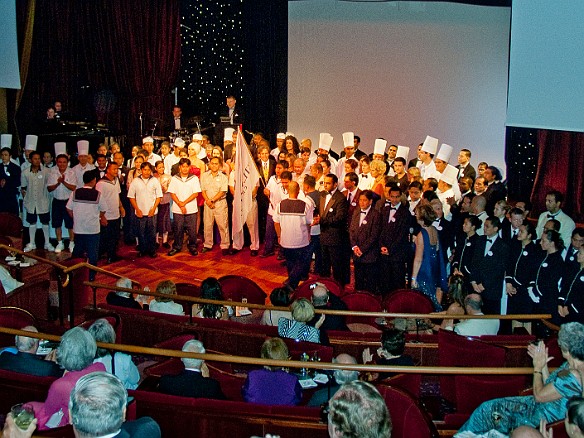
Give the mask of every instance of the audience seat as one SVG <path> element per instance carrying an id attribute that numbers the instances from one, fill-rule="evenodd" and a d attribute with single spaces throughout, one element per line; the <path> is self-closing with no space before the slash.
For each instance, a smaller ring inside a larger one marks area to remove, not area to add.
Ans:
<path id="1" fill-rule="evenodd" d="M 252 436 L 264 436 L 269 433 L 288 438 L 328 438 L 327 424 L 320 421 L 320 408 L 280 406 L 267 406 L 235 401 L 223 401 L 180 397 L 145 391 L 128 391 L 136 400 L 137 417 L 150 416 L 158 422 L 166 436 L 178 437 L 189 436 L 212 437 L 248 438 Z"/>
<path id="2" fill-rule="evenodd" d="M 445 415 L 444 421 L 448 426 L 449 429 L 461 427 L 479 405 L 485 401 L 501 397 L 516 396 L 525 388 L 530 384 L 530 376 L 520 375 L 499 376 L 479 375 L 456 375 L 454 379 L 456 403 L 457 409 L 456 413 Z"/>
<path id="3" fill-rule="evenodd" d="M 438 432 L 428 415 L 419 405 L 413 397 L 401 389 L 382 384 L 375 385 L 386 402 L 392 421 L 392 438 L 429 438 L 438 437 Z"/>
<path id="4" fill-rule="evenodd" d="M 99 318 L 92 319 L 86 320 L 78 325 L 86 330 L 88 330 L 91 325 L 98 319 L 106 319 L 114 329 L 116 336 L 116 343 L 123 344 L 122 333 L 121 320 L 118 314 L 112 312 L 108 315 L 105 315 Z"/>
<path id="5" fill-rule="evenodd" d="M 23 309 L 29 312 L 39 320 L 48 320 L 48 302 L 50 281 L 47 278 L 46 280 L 34 281 L 29 282 L 7 294 L 0 283 L 0 307 L 15 307 Z"/>
<path id="6" fill-rule="evenodd" d="M 266 304 L 266 293 L 252 280 L 242 276 L 234 275 L 227 275 L 218 279 L 222 287 L 223 293 L 226 300 L 238 301 L 241 302 L 243 298 L 246 298 L 248 303 L 257 304 Z"/>
<path id="7" fill-rule="evenodd" d="M 438 342 L 439 366 L 450 367 L 504 367 L 505 363 L 506 348 L 490 344 L 472 338 L 461 336 L 451 331 L 440 330 L 438 334 Z M 440 383 L 441 394 L 443 398 L 453 403 L 456 403 L 455 376 L 440 376 Z"/>
<path id="8" fill-rule="evenodd" d="M 406 392 L 410 395 L 416 400 L 419 400 L 420 396 L 422 376 L 421 374 L 407 373 L 402 373 L 404 374 L 399 374 L 379 382 L 380 384 L 387 385 L 400 389 Z"/>
<path id="9" fill-rule="evenodd" d="M 326 278 L 318 277 L 307 280 L 300 284 L 294 292 L 294 299 L 305 298 L 311 299 L 312 295 L 312 291 L 311 286 L 318 282 L 323 283 L 330 292 L 340 297 L 343 295 L 343 287 L 335 280 L 331 278 Z"/>
<path id="10" fill-rule="evenodd" d="M 372 294 L 367 292 L 355 292 L 343 296 L 342 300 L 347 306 L 348 310 L 355 311 L 379 312 L 383 311 L 380 303 L 379 298 Z M 366 324 L 377 328 L 378 327 L 375 321 L 375 317 L 346 316 L 346 323 L 351 330 L 351 324 Z"/>
<path id="11" fill-rule="evenodd" d="M 415 313 L 426 314 L 434 312 L 434 307 L 431 300 L 421 292 L 410 289 L 400 289 L 392 292 L 383 299 L 382 306 L 388 313 Z"/>
<path id="12" fill-rule="evenodd" d="M 29 311 L 16 307 L 0 307 L 0 326 L 2 327 L 16 329 L 21 329 L 27 326 L 35 326 L 38 330 L 36 319 Z M 0 333 L 0 347 L 13 347 L 15 344 L 15 339 L 14 335 L 11 335 Z"/>
<path id="13" fill-rule="evenodd" d="M 8 238 L 8 241 L 4 240 L 3 239 L 2 243 L 14 247 L 14 248 L 22 250 L 23 246 L 22 244 L 23 230 L 23 226 L 22 221 L 19 216 L 9 213 L 4 212 L 0 212 L 0 236 Z"/>

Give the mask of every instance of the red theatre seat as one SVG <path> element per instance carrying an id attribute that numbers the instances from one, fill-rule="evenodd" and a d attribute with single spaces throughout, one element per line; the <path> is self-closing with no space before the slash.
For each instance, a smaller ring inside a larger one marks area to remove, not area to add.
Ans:
<path id="1" fill-rule="evenodd" d="M 505 363 L 506 348 L 490 344 L 471 338 L 464 337 L 450 331 L 440 330 L 438 334 L 439 360 L 439 366 L 448 367 L 503 367 Z M 440 376 L 440 385 L 442 397 L 451 402 L 456 403 L 455 376 Z"/>
<path id="2" fill-rule="evenodd" d="M 346 304 L 349 310 L 354 311 L 381 312 L 382 310 L 381 303 L 377 297 L 367 292 L 355 292 L 342 297 L 343 302 Z M 346 316 L 346 324 L 366 324 L 377 327 L 374 317 Z"/>
<path id="3" fill-rule="evenodd" d="M 378 383 L 377 388 L 387 404 L 392 423 L 392 438 L 426 438 L 437 437 L 438 433 L 430 418 L 418 404 L 414 398 L 403 390 Z"/>
<path id="4" fill-rule="evenodd" d="M 36 319 L 29 311 L 16 307 L 0 307 L 0 326 L 2 327 L 16 329 L 21 329 L 27 326 L 36 326 Z M 1 333 L 0 336 L 0 347 L 15 346 L 15 336 Z M 0 293 L 4 293 L 1 289 Z"/>
<path id="5" fill-rule="evenodd" d="M 383 309 L 390 313 L 416 313 L 425 314 L 434 312 L 434 307 L 431 300 L 426 296 L 420 292 L 409 289 L 400 289 L 390 293 L 384 299 L 382 305 Z"/>
<path id="6" fill-rule="evenodd" d="M 331 294 L 332 293 L 340 297 L 343 295 L 343 287 L 335 280 L 331 278 L 313 278 L 303 282 L 295 291 L 294 294 L 294 299 L 305 298 L 311 299 L 312 295 L 312 291 L 311 286 L 318 282 L 324 284 Z"/>
<path id="7" fill-rule="evenodd" d="M 224 296 L 226 300 L 241 301 L 245 297 L 249 303 L 256 304 L 266 304 L 266 295 L 259 285 L 258 285 L 252 280 L 242 276 L 234 275 L 227 275 L 219 278 L 219 283 L 221 284 Z"/>

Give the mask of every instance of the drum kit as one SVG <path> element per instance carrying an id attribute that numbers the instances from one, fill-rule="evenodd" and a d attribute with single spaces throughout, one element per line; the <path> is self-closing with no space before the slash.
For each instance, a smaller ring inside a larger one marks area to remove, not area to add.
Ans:
<path id="1" fill-rule="evenodd" d="M 159 126 L 163 120 L 156 118 L 151 119 L 150 125 L 150 129 L 142 130 L 143 125 L 142 120 L 142 114 L 140 114 L 140 120 L 142 136 L 150 135 L 155 140 L 155 149 L 159 150 L 162 142 L 169 141 L 172 145 L 177 138 L 182 138 L 187 146 L 192 140 L 194 134 L 203 134 L 207 131 L 211 130 L 215 127 L 215 123 L 208 123 L 204 127 L 204 117 L 199 115 L 188 118 L 185 123 L 185 127 L 181 129 L 170 131 L 167 136 L 158 134 L 161 130 Z"/>

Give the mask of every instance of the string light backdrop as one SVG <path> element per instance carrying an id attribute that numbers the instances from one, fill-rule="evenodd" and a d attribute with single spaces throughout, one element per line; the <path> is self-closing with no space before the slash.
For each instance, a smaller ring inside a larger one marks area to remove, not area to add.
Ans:
<path id="1" fill-rule="evenodd" d="M 204 116 L 208 122 L 216 122 L 221 111 L 225 105 L 225 97 L 231 93 L 238 99 L 238 105 L 242 104 L 241 98 L 245 84 L 244 75 L 244 62 L 245 52 L 243 42 L 243 0 L 221 1 L 202 1 L 195 2 L 183 0 L 181 4 L 181 25 L 182 51 L 181 71 L 177 85 L 178 102 L 187 116 L 200 115 Z"/>

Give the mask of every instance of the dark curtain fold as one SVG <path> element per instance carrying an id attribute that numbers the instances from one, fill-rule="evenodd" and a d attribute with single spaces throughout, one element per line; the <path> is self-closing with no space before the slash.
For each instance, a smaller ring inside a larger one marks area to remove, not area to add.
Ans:
<path id="1" fill-rule="evenodd" d="M 58 0 L 37 0 L 33 39 L 28 79 L 16 117 L 20 134 L 42 133 L 46 108 L 56 100 L 61 100 L 74 119 L 100 122 L 106 124 L 117 134 L 127 134 L 131 141 L 138 141 L 139 135 L 138 113 L 143 112 L 145 117 L 159 118 L 170 110 L 172 103 L 171 90 L 175 84 L 180 66 L 180 18 L 178 0 L 143 0 L 139 2 L 120 0 Z"/>
<path id="2" fill-rule="evenodd" d="M 288 41 L 288 13 L 287 0 L 255 0 L 244 2 L 245 34 L 245 47 L 246 63 L 244 68 L 246 83 L 244 94 L 246 105 L 247 129 L 264 132 L 274 146 L 275 134 L 280 131 L 285 131 L 287 127 L 287 109 Z"/>
<path id="3" fill-rule="evenodd" d="M 548 191 L 554 189 L 565 194 L 565 201 L 562 207 L 576 222 L 584 222 L 584 174 L 583 170 L 584 160 L 584 133 L 547 130 L 539 130 L 537 142 L 539 146 L 538 166 L 531 198 L 534 206 L 533 211 L 545 211 L 545 196 Z"/>
<path id="4" fill-rule="evenodd" d="M 154 119 L 161 119 L 171 110 L 172 100 L 171 90 L 174 86 L 180 67 L 180 22 L 179 3 L 175 0 L 152 0 L 137 2 L 102 0 L 82 3 L 82 18 L 92 26 L 82 36 L 82 43 L 85 48 L 84 57 L 88 70 L 88 79 L 95 90 L 94 103 L 98 122 L 123 128 L 137 140 L 138 115 L 142 112 L 144 121 L 144 129 L 152 129 Z M 164 128 L 158 122 L 157 130 L 160 136 Z"/>

